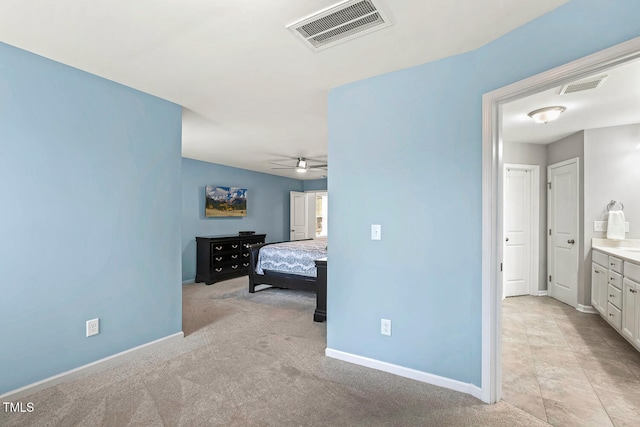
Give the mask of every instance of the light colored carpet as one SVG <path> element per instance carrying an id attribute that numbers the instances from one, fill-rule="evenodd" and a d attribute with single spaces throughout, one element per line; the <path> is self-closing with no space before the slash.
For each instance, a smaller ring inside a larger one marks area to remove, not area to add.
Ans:
<path id="1" fill-rule="evenodd" d="M 183 328 L 186 339 L 137 356 L 132 359 L 24 397 L 20 401 L 33 403 L 35 410 L 31 413 L 8 414 L 0 409 L 0 426 L 124 426 L 128 425 L 151 426 L 507 426 L 534 426 L 547 424 L 508 403 L 486 405 L 471 396 L 325 357 L 326 324 L 312 322 L 315 299 L 314 294 L 298 291 L 270 289 L 252 294 L 248 294 L 248 279 L 244 277 L 211 285 L 195 284 L 183 286 Z"/>

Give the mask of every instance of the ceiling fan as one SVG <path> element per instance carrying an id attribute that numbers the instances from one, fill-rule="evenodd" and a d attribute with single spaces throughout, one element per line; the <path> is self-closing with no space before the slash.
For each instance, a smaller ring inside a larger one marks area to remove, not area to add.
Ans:
<path id="1" fill-rule="evenodd" d="M 312 165 L 308 162 L 319 162 L 319 161 L 307 159 L 303 157 L 297 157 L 295 165 L 287 165 L 273 162 L 269 162 L 274 165 L 281 166 L 283 167 L 272 167 L 271 169 L 275 170 L 280 169 L 280 170 L 285 169 L 294 170 L 299 173 L 305 173 L 309 170 L 322 169 L 326 170 L 328 166 L 326 163 L 322 164 L 316 164 Z"/>

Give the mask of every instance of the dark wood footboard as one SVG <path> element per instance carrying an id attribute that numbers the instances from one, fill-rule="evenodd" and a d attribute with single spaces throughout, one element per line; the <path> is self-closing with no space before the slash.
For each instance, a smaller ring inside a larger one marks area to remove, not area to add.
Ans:
<path id="1" fill-rule="evenodd" d="M 271 243 L 257 244 L 250 246 L 249 287 L 249 292 L 254 294 L 256 286 L 261 284 L 270 285 L 274 287 L 287 289 L 316 291 L 316 308 L 314 314 L 314 321 L 321 322 L 326 320 L 326 269 L 327 263 L 326 258 L 316 261 L 317 273 L 317 277 L 313 277 L 269 271 L 264 271 L 264 274 L 256 274 L 256 267 L 258 259 L 258 254 L 261 247 Z"/>
<path id="2" fill-rule="evenodd" d="M 314 314 L 314 321 L 318 322 L 322 322 L 326 320 L 327 285 L 327 257 L 315 261 L 317 270 L 317 299 L 316 308 Z"/>

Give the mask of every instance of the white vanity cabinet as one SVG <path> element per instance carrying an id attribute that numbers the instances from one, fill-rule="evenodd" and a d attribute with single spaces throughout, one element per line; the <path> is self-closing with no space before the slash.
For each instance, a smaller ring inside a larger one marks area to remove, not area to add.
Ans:
<path id="1" fill-rule="evenodd" d="M 593 244 L 592 255 L 592 295 L 591 300 L 593 308 L 598 311 L 603 318 L 640 352 L 640 240 L 630 240 L 612 245 L 604 239 L 593 239 L 598 245 Z"/>
<path id="2" fill-rule="evenodd" d="M 607 309 L 608 271 L 608 255 L 596 250 L 593 250 L 592 255 L 592 277 L 591 298 L 593 307 L 604 316 L 606 316 Z"/>
<path id="3" fill-rule="evenodd" d="M 630 341 L 635 346 L 640 350 L 640 265 L 633 264 L 626 262 L 626 266 L 625 276 L 623 280 L 623 290 L 622 294 L 623 302 L 623 312 L 621 330 L 622 335 Z"/>

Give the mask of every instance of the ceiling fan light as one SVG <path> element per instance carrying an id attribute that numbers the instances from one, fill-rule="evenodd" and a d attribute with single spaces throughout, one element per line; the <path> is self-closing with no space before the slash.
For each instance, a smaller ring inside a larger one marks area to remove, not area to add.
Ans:
<path id="1" fill-rule="evenodd" d="M 535 122 L 540 123 L 547 123 L 555 120 L 567 109 L 562 106 L 553 106 L 551 107 L 547 107 L 535 110 L 528 113 L 528 116 L 532 118 Z"/>
<path id="2" fill-rule="evenodd" d="M 304 173 L 307 171 L 308 167 L 308 165 L 306 159 L 302 158 L 298 158 L 297 161 L 295 168 L 296 172 L 300 173 Z"/>

